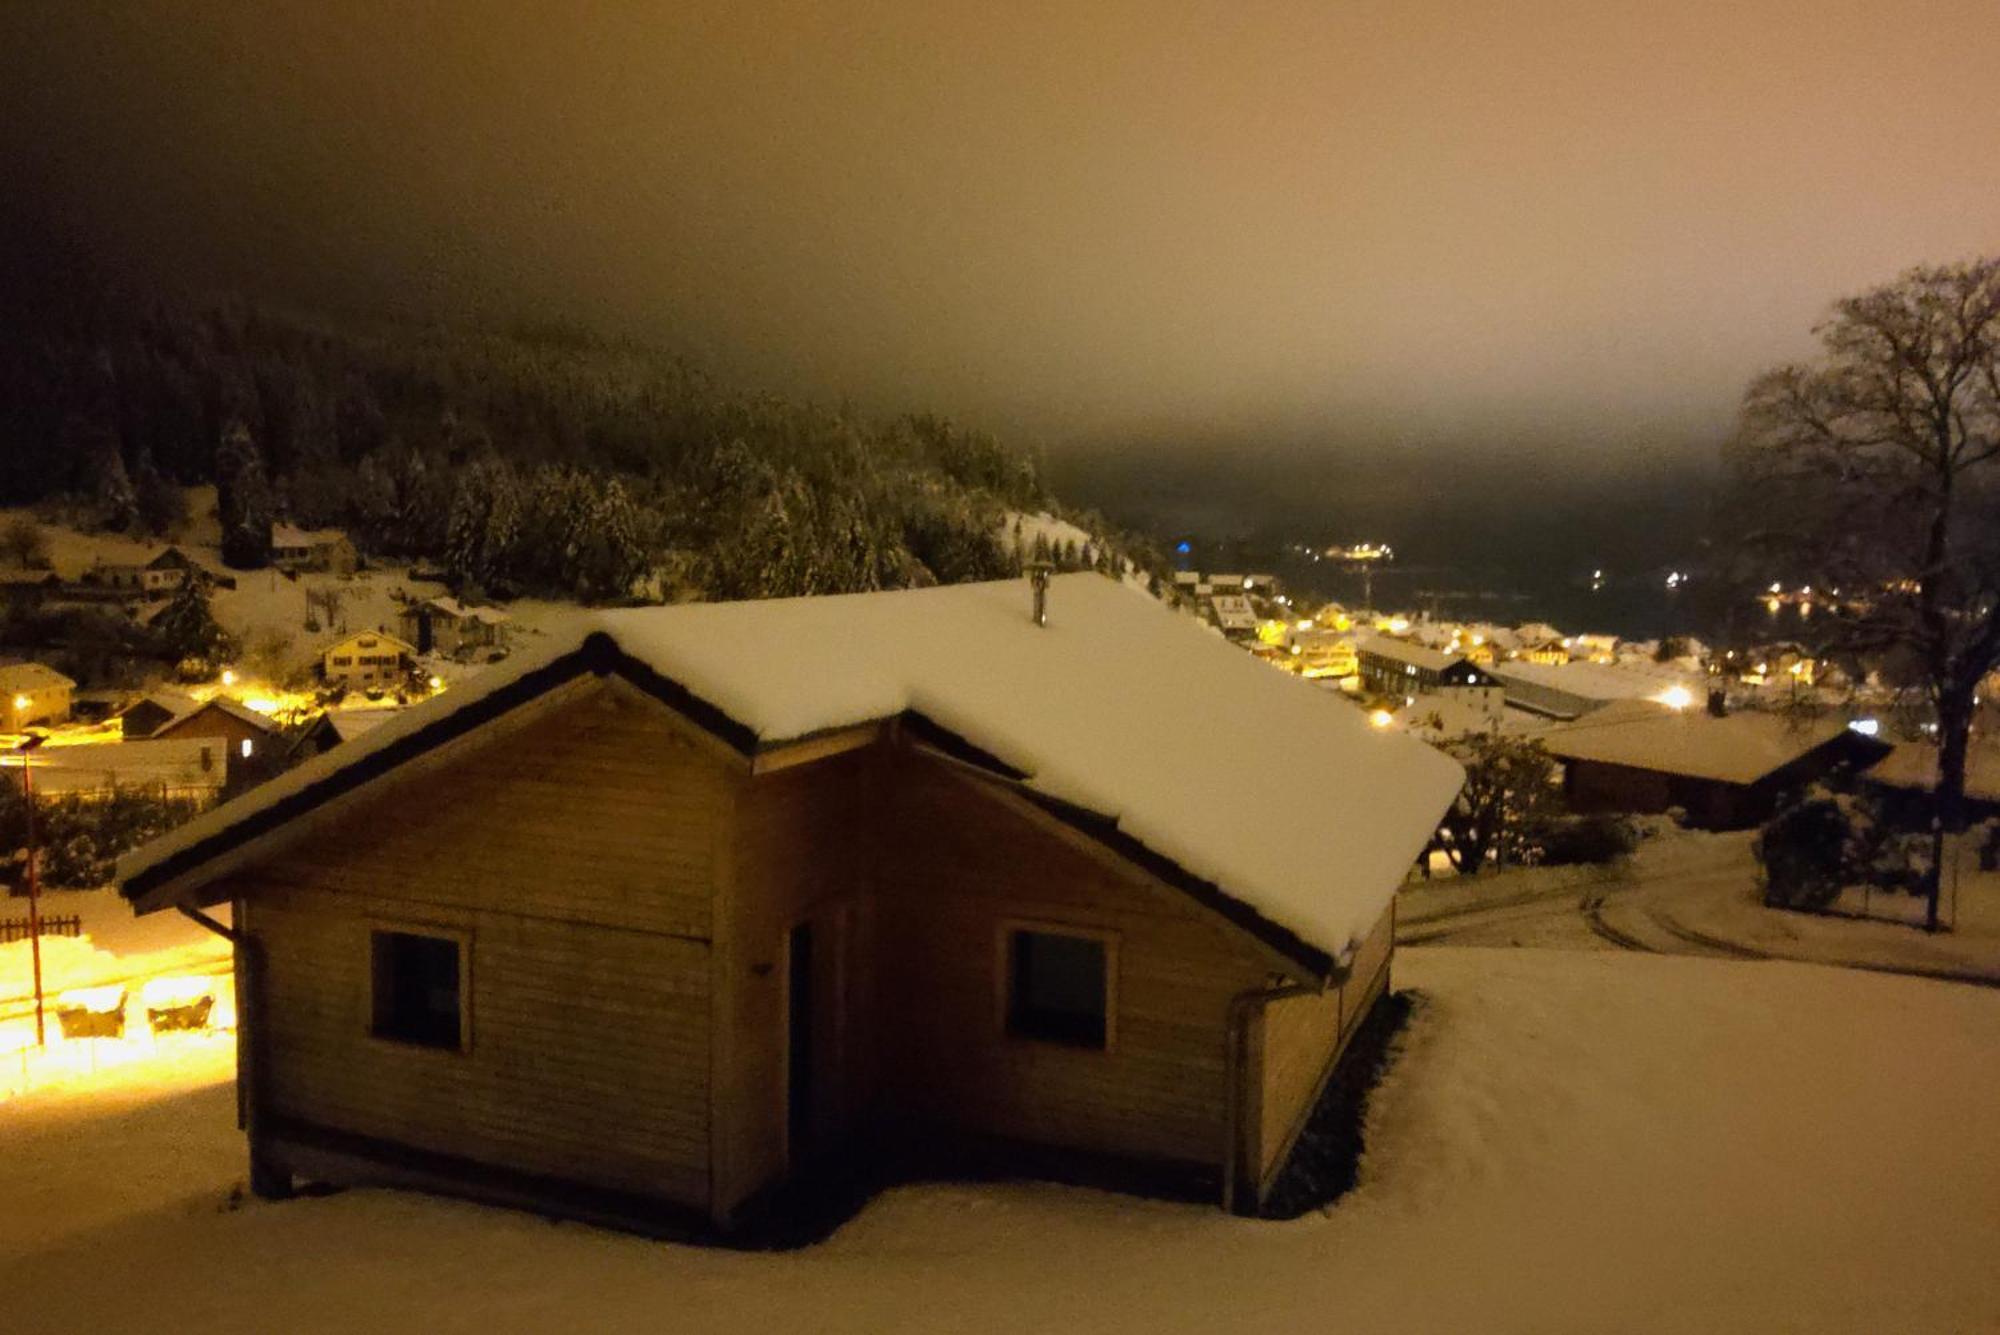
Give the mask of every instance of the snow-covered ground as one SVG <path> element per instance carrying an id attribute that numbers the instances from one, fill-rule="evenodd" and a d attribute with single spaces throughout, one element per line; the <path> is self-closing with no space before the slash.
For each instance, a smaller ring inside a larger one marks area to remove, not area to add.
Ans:
<path id="1" fill-rule="evenodd" d="M 1983 989 L 1808 966 L 1552 951 L 1410 950 L 1399 957 L 1399 982 L 1428 998 L 1372 1108 L 1362 1185 L 1326 1215 L 1275 1224 L 1070 1188 L 937 1185 L 890 1192 L 824 1245 L 795 1254 L 738 1254 L 652 1243 L 513 1213 L 389 1192 L 357 1192 L 272 1205 L 246 1199 L 225 1048 L 195 1043 L 91 1085 L 57 1088 L 0 1106 L 0 1284 L 9 1332 L 411 1330 L 1220 1331 L 1968 1331 L 2000 1328 L 2000 1124 L 2000 995 Z"/>
<path id="2" fill-rule="evenodd" d="M 1935 934 L 1921 931 L 1922 901 L 1909 895 L 1848 891 L 1832 914 L 1816 914 L 1768 908 L 1762 903 L 1750 832 L 1707 834 L 1665 827 L 1627 860 L 1614 866 L 1537 868 L 1406 885 L 1399 898 L 1398 939 L 1407 944 L 1645 949 L 1664 952 L 1775 958 L 1961 977 L 2000 984 L 2000 873 L 1980 873 L 1969 845 L 1950 851 L 1942 917 L 1952 930 Z"/>

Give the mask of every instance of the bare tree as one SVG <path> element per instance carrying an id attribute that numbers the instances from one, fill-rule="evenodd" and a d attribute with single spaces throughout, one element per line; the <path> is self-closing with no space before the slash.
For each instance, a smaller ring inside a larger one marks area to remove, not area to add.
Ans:
<path id="1" fill-rule="evenodd" d="M 30 516 L 24 514 L 11 517 L 0 531 L 0 550 L 15 564 L 25 569 L 45 563 L 47 559 L 47 543 L 40 525 Z"/>
<path id="2" fill-rule="evenodd" d="M 1814 363 L 1781 366 L 1757 378 L 1747 391 L 1733 465 L 1758 519 L 1746 536 L 1830 592 L 1847 647 L 1866 651 L 1904 650 L 1919 662 L 1937 727 L 1939 768 L 1927 925 L 1936 929 L 1943 835 L 1963 829 L 1967 750 L 1980 680 L 2000 664 L 2000 257 L 1910 270 L 1893 282 L 1839 302 L 1816 331 L 1823 353 Z"/>
<path id="3" fill-rule="evenodd" d="M 307 616 L 307 627 L 310 631 L 317 625 L 323 625 L 328 631 L 334 630 L 341 617 L 346 594 L 338 586 L 321 585 L 308 588 L 306 592 Z"/>

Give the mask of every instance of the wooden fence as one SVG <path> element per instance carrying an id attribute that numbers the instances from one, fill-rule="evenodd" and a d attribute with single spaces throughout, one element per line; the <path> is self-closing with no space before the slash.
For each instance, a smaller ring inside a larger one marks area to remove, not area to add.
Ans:
<path id="1" fill-rule="evenodd" d="M 39 921 L 39 934 L 43 936 L 57 936 L 75 938 L 82 936 L 81 915 L 41 917 Z M 28 918 L 0 919 L 0 945 L 9 944 L 27 940 L 31 934 Z"/>

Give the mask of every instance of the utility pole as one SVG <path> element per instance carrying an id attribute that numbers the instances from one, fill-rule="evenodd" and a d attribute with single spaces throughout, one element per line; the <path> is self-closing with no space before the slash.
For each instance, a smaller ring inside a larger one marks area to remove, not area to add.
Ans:
<path id="1" fill-rule="evenodd" d="M 42 735 L 29 735 L 12 750 L 21 757 L 26 825 L 26 877 L 28 892 L 28 926 L 31 949 L 33 983 L 35 1002 L 36 1047 L 45 1049 L 46 1041 L 38 891 L 37 838 L 31 772 L 32 752 L 45 741 Z"/>

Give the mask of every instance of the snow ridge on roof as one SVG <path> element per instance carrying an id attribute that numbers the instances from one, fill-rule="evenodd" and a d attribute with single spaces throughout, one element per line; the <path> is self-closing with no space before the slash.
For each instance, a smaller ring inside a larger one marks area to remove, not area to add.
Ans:
<path id="1" fill-rule="evenodd" d="M 1023 773 L 1026 788 L 1116 821 L 1121 832 L 1338 959 L 1378 918 L 1463 780 L 1457 764 L 1413 738 L 1373 728 L 1346 702 L 1269 668 L 1139 592 L 1093 573 L 1055 577 L 1046 628 L 1032 624 L 1028 587 L 1016 581 L 868 594 L 633 609 L 587 614 L 541 653 L 407 711 L 128 858 L 119 868 L 122 881 L 281 798 L 362 759 L 574 650 L 593 630 L 607 633 L 623 652 L 744 727 L 764 746 L 914 711 Z M 1185 716 L 1190 698 L 1208 702 L 1202 721 Z"/>

